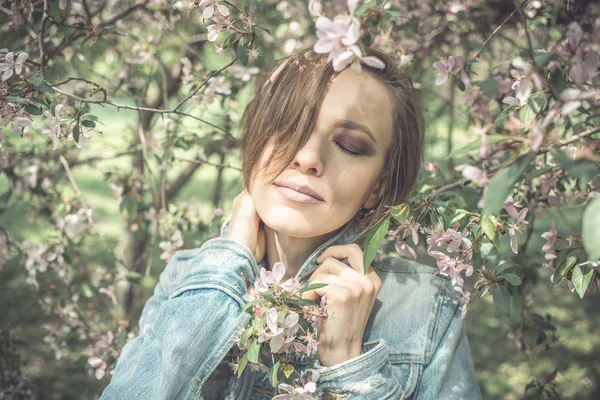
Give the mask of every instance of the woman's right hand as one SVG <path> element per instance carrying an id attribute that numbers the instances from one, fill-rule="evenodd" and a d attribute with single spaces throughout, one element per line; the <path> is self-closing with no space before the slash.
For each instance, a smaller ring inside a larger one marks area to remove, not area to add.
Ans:
<path id="1" fill-rule="evenodd" d="M 254 255 L 258 265 L 265 256 L 265 235 L 263 223 L 257 212 L 253 200 L 245 188 L 239 195 L 234 198 L 230 222 L 227 231 L 226 238 L 230 239 L 248 247 Z"/>

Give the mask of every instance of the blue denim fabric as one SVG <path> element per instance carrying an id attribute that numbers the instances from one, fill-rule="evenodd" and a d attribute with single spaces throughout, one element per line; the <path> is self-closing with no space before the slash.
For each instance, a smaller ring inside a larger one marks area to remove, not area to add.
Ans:
<path id="1" fill-rule="evenodd" d="M 101 399 L 270 399 L 270 385 L 261 378 L 265 375 L 247 368 L 238 380 L 226 363 L 237 350 L 233 342 L 250 320 L 250 314 L 246 312 L 237 317 L 245 303 L 242 297 L 246 292 L 244 277 L 254 283 L 261 267 L 267 267 L 264 259 L 258 266 L 251 251 L 245 246 L 224 237 L 229 223 L 228 217 L 221 229 L 221 237 L 208 240 L 199 248 L 178 251 L 167 264 L 151 297 L 144 307 L 140 320 L 140 335 L 124 346 L 110 383 L 103 392 Z M 331 367 L 316 366 L 321 375 L 317 383 L 319 390 L 342 395 L 347 399 L 381 400 L 386 399 L 440 400 L 482 399 L 474 370 L 469 346 L 459 307 L 459 296 L 448 279 L 437 274 L 438 269 L 396 257 L 385 256 L 371 265 L 383 282 L 363 337 L 363 354 Z M 315 260 L 328 246 L 353 243 L 359 239 L 359 229 L 353 219 L 307 259 L 296 276 L 303 284 L 317 267 Z M 307 371 L 307 359 L 290 360 L 298 371 Z"/>

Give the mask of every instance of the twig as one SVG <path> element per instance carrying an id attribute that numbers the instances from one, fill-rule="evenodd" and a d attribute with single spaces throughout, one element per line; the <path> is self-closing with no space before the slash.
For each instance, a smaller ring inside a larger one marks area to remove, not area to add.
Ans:
<path id="1" fill-rule="evenodd" d="M 90 84 L 96 86 L 99 90 L 103 92 L 104 96 L 103 100 L 107 102 L 107 92 L 105 88 L 94 82 L 83 78 L 74 77 L 70 77 L 65 80 L 59 82 L 52 85 L 54 87 L 62 85 L 74 80 L 82 81 Z"/>
<path id="2" fill-rule="evenodd" d="M 229 165 L 230 164 L 224 165 L 226 164 L 212 163 L 207 161 L 197 160 L 192 160 L 176 157 L 173 158 L 176 160 L 192 163 L 195 164 L 204 164 L 214 166 L 220 168 L 228 168 L 242 172 L 241 171 L 243 170 L 241 168 Z"/>
<path id="3" fill-rule="evenodd" d="M 562 140 L 545 148 L 537 150 L 537 155 L 544 154 L 555 149 L 578 141 L 594 134 L 600 132 L 600 127 L 596 127 L 575 135 L 568 139 Z M 452 189 L 464 186 L 472 180 L 464 178 L 458 181 L 452 182 L 444 185 L 437 189 L 428 196 L 428 198 L 432 198 L 437 196 L 443 192 Z M 487 172 L 495 172 L 503 166 L 501 165 L 493 168 L 492 168 Z"/>
<path id="4" fill-rule="evenodd" d="M 85 99 L 67 92 L 66 92 L 51 85 L 54 89 L 56 91 L 68 97 L 78 101 L 93 104 L 106 104 L 114 107 L 118 110 L 123 109 L 127 109 L 137 111 L 145 111 L 163 114 L 170 114 L 168 113 L 176 114 L 192 118 L 198 121 L 206 124 L 222 132 L 237 142 L 238 139 L 229 132 L 218 126 L 210 122 L 186 113 L 174 110 L 164 110 L 146 107 L 132 106 L 115 103 L 111 101 Z"/>
<path id="5" fill-rule="evenodd" d="M 86 209 L 90 209 L 86 202 L 84 197 L 77 184 L 72 174 L 67 161 L 63 155 L 60 155 L 59 158 L 64 168 L 68 178 L 72 186 L 76 193 L 80 198 Z M 89 224 L 93 226 L 93 222 L 88 212 L 85 212 Z"/>
<path id="6" fill-rule="evenodd" d="M 484 42 L 481 46 L 478 52 L 473 58 L 473 59 L 477 59 L 484 49 L 488 43 L 512 17 L 517 11 L 517 7 L 491 34 Z"/>
<path id="7" fill-rule="evenodd" d="M 229 63 L 217 71 L 210 74 L 208 78 L 205 79 L 201 85 L 197 88 L 189 95 L 178 104 L 177 105 L 173 110 L 173 112 L 177 111 L 183 104 L 197 93 L 200 89 L 206 85 L 210 78 L 211 78 L 217 75 L 234 64 L 237 60 L 237 56 Z"/>
<path id="8" fill-rule="evenodd" d="M 45 26 L 49 16 L 48 13 L 48 0 L 44 0 L 43 16 L 40 25 L 39 47 L 40 55 L 40 75 L 43 80 L 44 78 L 44 71 L 45 63 L 44 56 L 45 58 L 44 49 Z"/>
<path id="9" fill-rule="evenodd" d="M 525 16 L 522 10 L 522 4 L 526 3 L 529 0 L 525 0 L 520 4 L 518 0 L 513 0 L 516 6 L 520 16 L 525 32 L 528 44 L 527 51 L 531 60 L 532 66 L 538 73 L 545 84 L 550 90 L 553 96 L 556 100 L 560 100 L 560 95 L 552 85 L 547 80 L 545 72 L 536 64 L 535 60 L 535 56 L 531 36 L 527 27 L 527 21 Z"/>

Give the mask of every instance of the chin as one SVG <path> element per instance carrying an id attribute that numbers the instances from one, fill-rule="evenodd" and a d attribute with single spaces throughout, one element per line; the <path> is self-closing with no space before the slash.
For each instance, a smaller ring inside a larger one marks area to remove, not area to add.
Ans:
<path id="1" fill-rule="evenodd" d="M 322 216 L 319 218 L 319 214 L 310 213 L 306 211 L 288 206 L 278 204 L 276 205 L 269 205 L 268 209 L 264 210 L 257 210 L 261 219 L 266 226 L 280 233 L 294 237 L 303 238 L 307 238 L 317 236 L 323 233 Z"/>

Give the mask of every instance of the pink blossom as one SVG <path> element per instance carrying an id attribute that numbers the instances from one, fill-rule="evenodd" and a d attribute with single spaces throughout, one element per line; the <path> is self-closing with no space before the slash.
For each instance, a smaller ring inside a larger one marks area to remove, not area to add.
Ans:
<path id="1" fill-rule="evenodd" d="M 447 80 L 450 75 L 456 75 L 460 74 L 460 78 L 466 88 L 471 88 L 471 83 L 468 74 L 464 70 L 464 61 L 463 57 L 459 55 L 455 57 L 451 55 L 447 58 L 441 58 L 437 61 L 433 63 L 433 67 L 438 70 L 438 74 L 435 81 L 435 85 L 438 86 L 444 84 Z"/>
<path id="2" fill-rule="evenodd" d="M 211 24 L 206 27 L 207 29 L 207 39 L 212 42 L 216 41 L 219 35 L 222 28 L 219 24 Z"/>
<path id="3" fill-rule="evenodd" d="M 417 255 L 414 249 L 413 249 L 405 242 L 401 239 L 397 239 L 395 244 L 395 248 L 398 253 L 401 257 L 413 260 L 417 260 Z"/>
<path id="4" fill-rule="evenodd" d="M 470 276 L 473 272 L 473 265 L 465 263 L 456 258 L 453 258 L 439 251 L 432 251 L 428 253 L 436 259 L 438 268 L 440 275 L 450 278 L 453 285 L 463 285 L 464 281 L 462 275 L 461 275 L 464 270 L 466 276 Z"/>
<path id="5" fill-rule="evenodd" d="M 48 135 L 53 141 L 53 150 L 56 150 L 59 146 L 60 142 L 60 138 L 64 136 L 62 129 L 62 120 L 61 111 L 65 104 L 59 104 L 55 106 L 55 111 L 54 115 L 50 114 L 48 111 L 44 111 L 44 115 L 51 121 L 50 129 L 43 129 L 42 134 Z"/>
<path id="6" fill-rule="evenodd" d="M 460 286 L 456 286 L 455 288 L 458 292 L 462 294 L 462 296 L 459 301 L 460 301 L 461 307 L 461 319 L 464 319 L 463 320 L 467 317 L 468 313 L 467 307 L 471 300 L 471 292 L 465 290 L 461 287 Z"/>
<path id="7" fill-rule="evenodd" d="M 8 80 L 15 72 L 17 75 L 21 74 L 24 62 L 26 61 L 29 56 L 29 54 L 25 52 L 20 52 L 15 61 L 15 52 L 8 52 L 8 49 L 0 49 L 0 52 L 5 53 L 4 59 L 2 63 L 0 63 L 1 80 L 4 81 Z"/>
<path id="8" fill-rule="evenodd" d="M 318 17 L 322 16 L 323 10 L 323 6 L 321 0 L 310 0 L 308 5 L 309 13 L 314 17 Z"/>
<path id="9" fill-rule="evenodd" d="M 464 177 L 468 179 L 474 183 L 478 186 L 483 187 L 488 183 L 489 179 L 486 172 L 470 164 L 461 164 L 455 167 L 455 171 L 460 171 Z"/>
<path id="10" fill-rule="evenodd" d="M 569 115 L 582 105 L 582 101 L 590 99 L 595 97 L 599 97 L 599 91 L 591 91 L 585 92 L 576 88 L 568 88 L 563 91 L 560 96 L 560 102 L 553 105 L 547 113 L 541 125 L 542 128 L 547 127 L 559 113 L 563 115 Z"/>
<path id="11" fill-rule="evenodd" d="M 276 262 L 273 266 L 273 270 L 268 272 L 265 268 L 261 268 L 260 273 L 260 278 L 255 281 L 255 287 L 259 292 L 263 293 L 268 290 L 268 285 L 274 285 L 278 286 L 285 275 L 286 270 L 284 264 L 280 262 Z"/>
<path id="12" fill-rule="evenodd" d="M 278 317 L 278 313 L 276 308 L 272 307 L 267 312 L 267 325 L 273 335 L 277 335 L 283 332 L 283 328 L 279 327 L 277 323 Z"/>
<path id="13" fill-rule="evenodd" d="M 101 380 L 104 376 L 106 371 L 107 365 L 105 361 L 96 356 L 92 356 L 88 358 L 88 362 L 94 369 L 95 367 L 95 375 L 96 379 Z"/>
<path id="14" fill-rule="evenodd" d="M 361 70 L 360 61 L 371 67 L 381 69 L 385 68 L 384 62 L 373 56 L 363 56 L 361 51 L 357 44 L 356 44 L 360 38 L 360 33 L 361 25 L 359 20 L 353 15 L 359 0 L 348 0 L 349 15 L 338 15 L 332 20 L 324 16 L 320 16 L 315 23 L 318 40 L 312 48 L 317 53 L 328 53 L 328 57 L 327 62 L 332 62 L 334 71 L 338 72 L 343 70 L 350 65 L 353 68 L 359 71 Z"/>
<path id="15" fill-rule="evenodd" d="M 529 222 L 525 220 L 528 210 L 528 208 L 523 208 L 518 214 L 512 201 L 512 197 L 509 197 L 509 200 L 505 203 L 504 207 L 509 214 L 511 218 L 516 221 L 513 223 L 509 223 L 509 229 L 510 243 L 511 249 L 515 254 L 518 253 L 518 243 L 517 232 L 521 233 L 525 225 L 529 223 Z"/>
<path id="16" fill-rule="evenodd" d="M 212 18 L 216 11 L 223 16 L 229 16 L 230 12 L 227 6 L 216 0 L 202 0 L 199 5 L 202 11 L 202 15 L 204 19 L 208 19 Z"/>
<path id="17" fill-rule="evenodd" d="M 554 249 L 556 244 L 557 236 L 557 232 L 555 228 L 555 220 L 553 219 L 551 223 L 551 229 L 541 235 L 543 238 L 547 240 L 546 244 L 542 247 L 542 251 L 546 252 L 546 253 Z"/>

